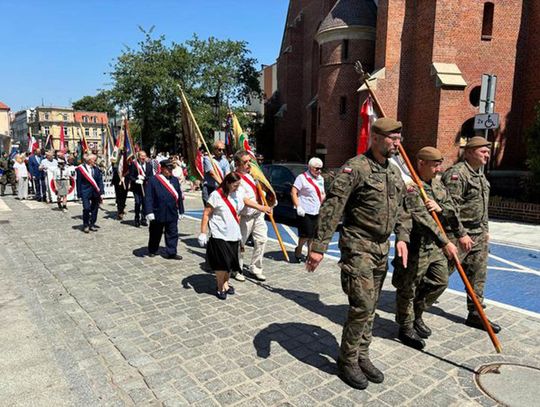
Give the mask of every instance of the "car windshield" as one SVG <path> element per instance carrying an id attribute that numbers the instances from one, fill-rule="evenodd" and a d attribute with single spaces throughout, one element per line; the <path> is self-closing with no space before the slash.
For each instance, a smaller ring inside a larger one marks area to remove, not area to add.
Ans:
<path id="1" fill-rule="evenodd" d="M 307 166 L 303 164 L 286 164 L 285 166 L 292 171 L 295 177 L 296 177 L 307 170 Z"/>

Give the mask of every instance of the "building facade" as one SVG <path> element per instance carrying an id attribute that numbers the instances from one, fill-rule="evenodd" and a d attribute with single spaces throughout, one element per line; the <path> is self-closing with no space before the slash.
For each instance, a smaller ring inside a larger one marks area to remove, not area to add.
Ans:
<path id="1" fill-rule="evenodd" d="M 360 86 L 354 63 L 358 60 L 373 77 L 371 82 L 386 114 L 403 121 L 404 145 L 412 157 L 420 147 L 431 145 L 443 150 L 448 164 L 455 161 L 465 140 L 475 134 L 474 117 L 478 112 L 481 77 L 485 73 L 497 75 L 495 110 L 500 115 L 500 129 L 490 130 L 488 136 L 493 142 L 494 168 L 522 168 L 526 154 L 524 134 L 534 118 L 534 107 L 540 98 L 540 82 L 534 68 L 540 54 L 540 32 L 535 28 L 540 19 L 540 2 L 521 0 L 496 0 L 488 1 L 454 0 L 423 1 L 411 0 L 291 0 L 277 64 L 277 92 L 267 105 L 266 120 L 272 120 L 273 146 L 267 153 L 277 160 L 304 161 L 312 155 L 320 155 L 329 167 L 338 167 L 348 158 L 355 155 L 358 130 L 360 126 L 359 109 L 368 94 Z"/>
<path id="2" fill-rule="evenodd" d="M 106 127 L 108 123 L 108 114 L 103 112 L 83 111 L 74 111 L 74 117 L 76 126 L 81 133 L 83 132 L 88 143 L 90 149 L 96 149 L 101 150 L 103 144 L 105 139 Z"/>

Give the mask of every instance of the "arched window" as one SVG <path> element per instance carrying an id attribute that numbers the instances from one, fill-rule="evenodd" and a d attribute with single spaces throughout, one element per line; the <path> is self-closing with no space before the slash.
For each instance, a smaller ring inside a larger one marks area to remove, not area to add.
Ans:
<path id="1" fill-rule="evenodd" d="M 494 3 L 490 2 L 484 3 L 484 7 L 482 25 L 482 31 L 481 40 L 486 41 L 491 41 L 492 37 L 493 28 L 494 8 Z"/>

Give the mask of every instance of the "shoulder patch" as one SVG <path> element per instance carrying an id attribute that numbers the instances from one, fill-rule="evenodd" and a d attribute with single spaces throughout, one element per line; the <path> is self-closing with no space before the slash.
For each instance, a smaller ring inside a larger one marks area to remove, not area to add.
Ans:
<path id="1" fill-rule="evenodd" d="M 351 167 L 345 167 L 342 169 L 342 173 L 346 173 L 349 174 L 353 172 L 351 171 L 353 171 Z"/>
<path id="2" fill-rule="evenodd" d="M 459 179 L 459 175 L 457 174 L 452 174 L 451 176 L 451 180 L 457 180 Z"/>

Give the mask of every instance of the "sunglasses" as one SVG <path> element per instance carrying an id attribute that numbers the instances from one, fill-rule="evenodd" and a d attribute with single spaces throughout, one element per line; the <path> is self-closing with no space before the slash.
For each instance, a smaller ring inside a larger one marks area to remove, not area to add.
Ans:
<path id="1" fill-rule="evenodd" d="M 322 167 L 313 167 L 313 170 L 318 171 L 322 171 Z"/>

